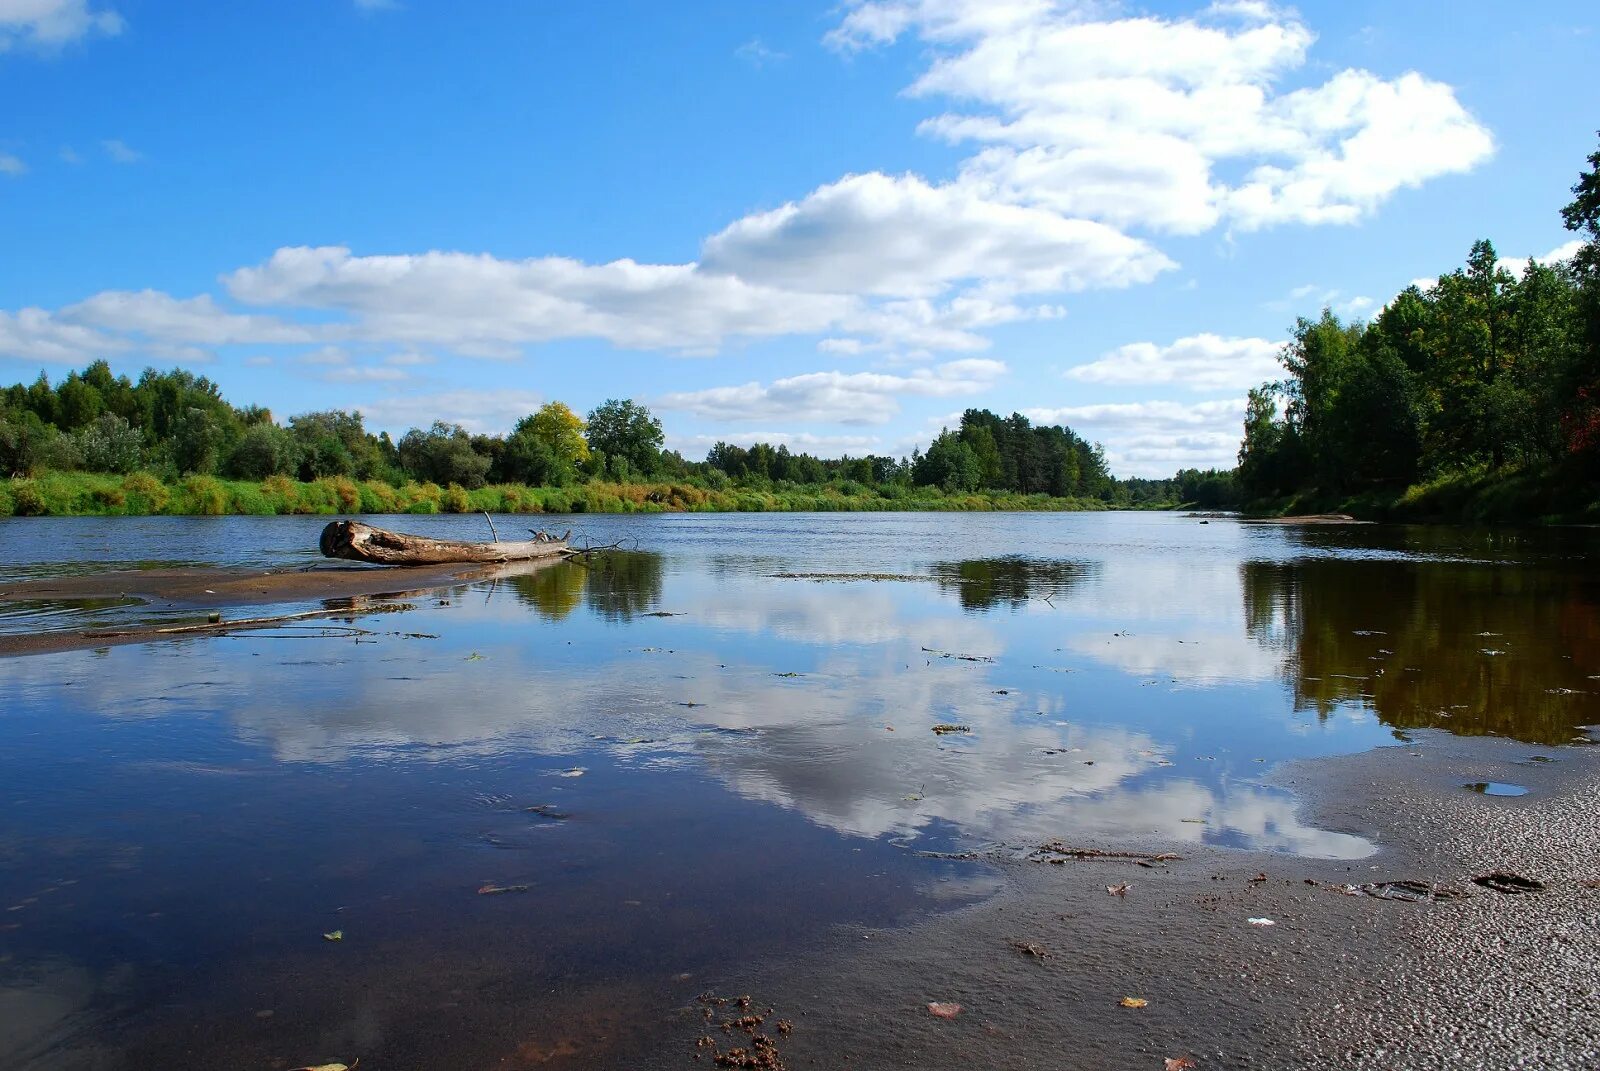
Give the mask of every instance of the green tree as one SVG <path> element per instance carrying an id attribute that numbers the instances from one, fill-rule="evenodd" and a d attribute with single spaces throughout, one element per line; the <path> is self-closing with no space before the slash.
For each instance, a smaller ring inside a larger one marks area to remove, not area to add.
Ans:
<path id="1" fill-rule="evenodd" d="M 633 473 L 648 475 L 656 469 L 664 439 L 661 422 L 650 413 L 649 409 L 630 400 L 609 399 L 589 413 L 587 419 L 587 442 L 590 450 L 606 455 L 608 468 L 612 475 L 622 479 Z"/>
<path id="2" fill-rule="evenodd" d="M 552 455 L 560 461 L 574 468 L 589 457 L 589 446 L 585 438 L 585 423 L 566 404 L 559 401 L 551 401 L 542 406 L 530 419 L 529 430 L 544 442 Z"/>
<path id="3" fill-rule="evenodd" d="M 74 437 L 84 468 L 94 472 L 129 473 L 138 468 L 141 461 L 143 438 L 123 417 L 112 413 L 102 413 L 92 422 L 78 431 Z"/>
<path id="4" fill-rule="evenodd" d="M 302 447 L 299 439 L 289 430 L 272 423 L 255 423 L 245 430 L 228 455 L 225 468 L 228 475 L 244 479 L 261 480 L 273 475 L 294 475 L 299 471 L 302 458 Z"/>

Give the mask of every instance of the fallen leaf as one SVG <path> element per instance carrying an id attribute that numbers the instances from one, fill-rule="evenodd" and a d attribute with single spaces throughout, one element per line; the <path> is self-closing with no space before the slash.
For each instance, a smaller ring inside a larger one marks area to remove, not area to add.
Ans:
<path id="1" fill-rule="evenodd" d="M 959 1015 L 963 1009 L 959 1003 L 951 1002 L 930 1002 L 927 1006 L 929 1011 L 933 1016 L 946 1019 L 952 1019 Z"/>
<path id="2" fill-rule="evenodd" d="M 1196 1063 L 1192 1058 L 1185 1056 L 1183 1057 L 1170 1057 L 1165 1059 L 1164 1067 L 1164 1071 L 1188 1071 L 1197 1067 Z"/>
<path id="3" fill-rule="evenodd" d="M 329 941 L 342 941 L 344 935 L 342 930 L 336 930 L 322 935 L 324 940 Z"/>
<path id="4" fill-rule="evenodd" d="M 1119 1002 L 1120 1006 L 1128 1008 L 1139 1009 L 1148 1006 L 1148 1000 L 1144 998 L 1132 997 L 1124 996 Z"/>
<path id="5" fill-rule="evenodd" d="M 1128 883 L 1124 883 L 1113 885 L 1107 885 L 1106 890 L 1108 894 L 1120 897 L 1125 897 L 1130 886 Z"/>
<path id="6" fill-rule="evenodd" d="M 1259 917 L 1252 917 L 1247 920 L 1248 924 L 1257 927 L 1271 927 L 1276 925 L 1275 921 L 1269 918 Z"/>

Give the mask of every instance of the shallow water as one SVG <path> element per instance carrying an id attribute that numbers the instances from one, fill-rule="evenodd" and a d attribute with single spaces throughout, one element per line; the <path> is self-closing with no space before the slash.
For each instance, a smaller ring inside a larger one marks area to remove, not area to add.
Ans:
<path id="1" fill-rule="evenodd" d="M 0 1064 L 7 1067 L 292 1066 L 338 1059 L 390 1066 L 627 1066 L 676 1009 L 738 961 L 783 955 L 837 926 L 884 926 L 981 897 L 999 880 L 982 861 L 938 856 L 1057 839 L 1090 846 L 1203 843 L 1342 859 L 1370 853 L 1362 837 L 1302 822 L 1293 796 L 1262 781 L 1276 762 L 1389 745 L 1419 730 L 1502 734 L 1555 747 L 1600 720 L 1600 584 L 1592 534 L 1251 526 L 1157 514 L 888 515 L 572 517 L 591 542 L 635 541 L 640 550 L 407 598 L 397 613 L 230 636 L 0 661 Z M 297 567 L 314 563 L 319 518 L 0 520 L 0 585 L 33 576 L 153 562 Z M 0 631 L 86 627 L 137 607 L 9 605 Z M 444 537 L 483 538 L 482 517 L 409 517 L 377 522 Z M 507 537 L 531 521 L 496 518 Z"/>

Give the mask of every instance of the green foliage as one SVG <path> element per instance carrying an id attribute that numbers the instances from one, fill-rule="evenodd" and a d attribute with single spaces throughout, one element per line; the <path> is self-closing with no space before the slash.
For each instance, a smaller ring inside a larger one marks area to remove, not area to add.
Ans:
<path id="1" fill-rule="evenodd" d="M 492 461 L 474 450 L 471 438 L 461 426 L 435 420 L 429 430 L 411 429 L 399 443 L 399 459 L 404 470 L 432 483 L 455 484 L 471 489 L 484 486 Z"/>
<path id="2" fill-rule="evenodd" d="M 587 445 L 593 453 L 605 455 L 606 471 L 620 479 L 633 474 L 648 475 L 654 472 L 659 464 L 664 435 L 661 423 L 647 408 L 632 401 L 610 399 L 587 414 Z"/>

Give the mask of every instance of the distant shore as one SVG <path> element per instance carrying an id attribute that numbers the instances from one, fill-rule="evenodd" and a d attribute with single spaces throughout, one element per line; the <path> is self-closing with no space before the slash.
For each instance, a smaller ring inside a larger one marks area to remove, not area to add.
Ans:
<path id="1" fill-rule="evenodd" d="M 470 489 L 455 485 L 410 482 L 400 485 L 335 477 L 302 482 L 276 476 L 260 482 L 193 476 L 169 482 L 143 472 L 121 475 L 69 472 L 0 481 L 0 516 L 173 516 L 491 513 L 527 514 L 700 512 L 973 511 L 1096 511 L 1130 507 L 1099 499 L 1002 492 L 945 492 L 936 487 L 883 484 L 846 490 L 827 485 L 780 485 L 769 488 L 740 487 L 710 488 L 691 482 L 614 483 L 593 482 L 561 487 L 493 485 Z"/>

